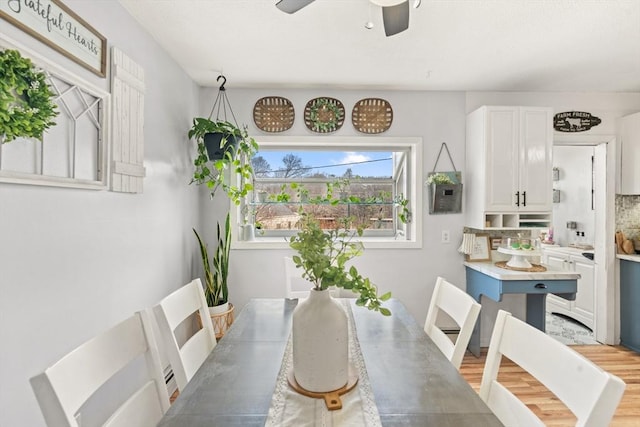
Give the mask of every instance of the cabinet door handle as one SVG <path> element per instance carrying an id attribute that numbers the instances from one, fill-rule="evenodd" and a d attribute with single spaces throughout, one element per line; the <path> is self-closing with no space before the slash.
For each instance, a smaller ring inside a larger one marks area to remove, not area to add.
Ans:
<path id="1" fill-rule="evenodd" d="M 534 287 L 538 289 L 547 289 L 547 285 L 543 283 L 539 283 L 534 286 Z"/>
<path id="2" fill-rule="evenodd" d="M 518 191 L 515 193 L 516 197 L 516 206 L 520 206 L 520 192 Z"/>
<path id="3" fill-rule="evenodd" d="M 522 193 L 523 197 L 523 206 L 526 206 L 526 191 L 525 191 Z"/>

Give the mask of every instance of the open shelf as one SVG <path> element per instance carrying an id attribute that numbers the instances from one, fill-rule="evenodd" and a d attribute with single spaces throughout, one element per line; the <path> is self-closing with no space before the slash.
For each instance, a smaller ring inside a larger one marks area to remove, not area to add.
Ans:
<path id="1" fill-rule="evenodd" d="M 539 213 L 485 213 L 484 216 L 485 229 L 509 229 L 532 228 L 548 228 L 551 224 L 551 213 L 547 212 L 543 212 Z"/>

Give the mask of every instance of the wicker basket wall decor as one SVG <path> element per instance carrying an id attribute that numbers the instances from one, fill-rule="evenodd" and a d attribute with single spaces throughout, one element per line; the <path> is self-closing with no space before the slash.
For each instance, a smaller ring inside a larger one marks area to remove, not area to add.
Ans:
<path id="1" fill-rule="evenodd" d="M 306 127 L 314 132 L 321 133 L 329 133 L 340 129 L 344 122 L 345 112 L 342 102 L 334 98 L 324 97 L 318 97 L 307 102 L 304 111 L 304 119 Z"/>
<path id="2" fill-rule="evenodd" d="M 295 113 L 293 105 L 289 99 L 277 96 L 268 96 L 258 100 L 254 106 L 253 113 L 254 122 L 258 128 L 266 132 L 282 132 L 291 128 L 294 122 Z"/>
<path id="3" fill-rule="evenodd" d="M 390 128 L 393 120 L 393 111 L 388 101 L 378 98 L 366 98 L 357 102 L 354 106 L 352 112 L 352 121 L 354 128 L 360 132 L 368 134 L 375 134 L 384 132 Z"/>

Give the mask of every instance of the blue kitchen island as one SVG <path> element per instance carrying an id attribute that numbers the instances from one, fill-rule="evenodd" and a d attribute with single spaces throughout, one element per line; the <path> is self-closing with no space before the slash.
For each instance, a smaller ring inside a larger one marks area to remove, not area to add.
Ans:
<path id="1" fill-rule="evenodd" d="M 620 337 L 622 345 L 637 352 L 640 352 L 640 255 L 628 255 L 620 254 L 616 257 L 620 259 Z"/>
<path id="2" fill-rule="evenodd" d="M 577 289 L 577 281 L 580 277 L 579 273 L 565 271 L 553 270 L 547 267 L 547 271 L 539 272 L 518 271 L 501 268 L 490 262 L 465 262 L 466 276 L 466 291 L 477 301 L 481 303 L 481 297 L 485 296 L 497 302 L 502 301 L 503 294 L 526 294 L 526 322 L 545 332 L 545 305 L 546 295 L 550 293 L 569 300 L 575 300 Z M 468 348 L 477 358 L 480 354 L 480 340 L 481 316 L 478 317 Z"/>

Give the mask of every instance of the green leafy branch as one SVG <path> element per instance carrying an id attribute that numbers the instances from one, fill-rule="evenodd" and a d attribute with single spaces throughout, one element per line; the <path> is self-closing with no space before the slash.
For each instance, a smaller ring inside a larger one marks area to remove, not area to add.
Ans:
<path id="1" fill-rule="evenodd" d="M 35 67 L 30 59 L 22 57 L 17 50 L 5 50 L 0 53 L 0 136 L 4 135 L 4 142 L 9 142 L 19 137 L 31 137 L 41 139 L 45 130 L 56 124 L 52 119 L 58 115 L 57 105 L 53 102 L 54 95 L 46 81 L 46 74 Z"/>
<path id="2" fill-rule="evenodd" d="M 386 316 L 391 315 L 391 311 L 381 305 L 392 296 L 390 292 L 379 296 L 377 288 L 369 279 L 361 276 L 355 266 L 347 267 L 347 262 L 362 254 L 364 247 L 362 243 L 352 241 L 354 234 L 345 228 L 338 226 L 330 230 L 323 230 L 316 218 L 312 214 L 303 213 L 301 219 L 301 230 L 289 240 L 289 246 L 299 254 L 292 257 L 296 267 L 303 270 L 302 277 L 314 284 L 314 289 L 321 290 L 334 286 L 353 291 L 359 295 L 356 304 L 381 313 Z M 357 232 L 358 237 L 363 234 L 360 227 Z"/>

